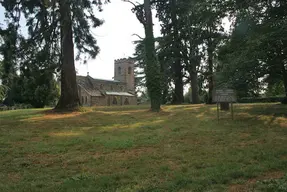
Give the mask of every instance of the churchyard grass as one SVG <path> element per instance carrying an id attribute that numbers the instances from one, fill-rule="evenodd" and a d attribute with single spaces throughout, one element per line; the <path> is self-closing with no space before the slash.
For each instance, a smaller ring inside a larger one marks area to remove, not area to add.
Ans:
<path id="1" fill-rule="evenodd" d="M 219 121 L 217 123 L 216 106 L 200 105 L 186 105 L 164 106 L 159 114 L 148 112 L 148 106 L 105 107 L 87 108 L 81 112 L 62 114 L 49 113 L 44 109 L 31 109 L 0 112 L 0 192 L 37 191 L 58 192 L 71 191 L 79 192 L 100 191 L 116 191 L 120 192 L 139 191 L 143 192 L 152 191 L 257 191 L 258 182 L 267 179 L 278 179 L 283 177 L 287 171 L 287 107 L 279 104 L 236 104 L 234 108 L 234 121 L 228 112 L 221 112 Z M 260 191 L 264 190 L 264 185 L 260 185 Z"/>

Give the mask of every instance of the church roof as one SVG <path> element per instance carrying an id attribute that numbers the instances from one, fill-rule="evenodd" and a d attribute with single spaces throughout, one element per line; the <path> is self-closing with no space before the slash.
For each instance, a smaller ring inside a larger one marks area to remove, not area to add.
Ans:
<path id="1" fill-rule="evenodd" d="M 92 83 L 107 83 L 122 84 L 126 84 L 117 80 L 107 80 L 103 79 L 93 78 L 89 76 L 85 78 L 89 78 Z"/>
<path id="2" fill-rule="evenodd" d="M 93 78 L 93 80 L 98 81 L 104 81 L 108 82 L 121 83 L 120 81 L 116 80 L 110 80 L 97 78 Z"/>
<path id="3" fill-rule="evenodd" d="M 135 96 L 127 92 L 120 92 L 110 91 L 106 91 L 107 96 L 108 95 L 121 96 Z"/>
<path id="4" fill-rule="evenodd" d="M 107 90 L 101 90 L 97 88 L 97 84 L 102 83 L 108 83 L 125 84 L 125 83 L 115 80 L 109 80 L 99 79 L 95 79 L 89 76 L 77 76 L 76 78 L 77 84 L 89 94 L 89 95 L 94 96 L 112 95 L 121 96 L 134 96 L 133 94 L 126 92 L 119 92 Z"/>
<path id="5" fill-rule="evenodd" d="M 95 89 L 93 84 L 89 81 L 87 77 L 82 76 L 78 76 L 76 77 L 77 83 L 81 88 L 82 88 L 89 94 L 92 96 L 102 96 L 102 94 L 99 90 Z"/>

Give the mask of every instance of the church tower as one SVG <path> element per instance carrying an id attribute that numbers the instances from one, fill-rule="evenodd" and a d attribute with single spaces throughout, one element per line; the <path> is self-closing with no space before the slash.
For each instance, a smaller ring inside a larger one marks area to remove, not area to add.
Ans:
<path id="1" fill-rule="evenodd" d="M 124 58 L 122 59 L 118 59 L 114 61 L 114 80 L 117 80 L 123 82 L 127 84 L 127 90 L 130 92 L 135 93 L 135 85 L 134 66 L 134 62 L 132 59 L 128 59 Z"/>

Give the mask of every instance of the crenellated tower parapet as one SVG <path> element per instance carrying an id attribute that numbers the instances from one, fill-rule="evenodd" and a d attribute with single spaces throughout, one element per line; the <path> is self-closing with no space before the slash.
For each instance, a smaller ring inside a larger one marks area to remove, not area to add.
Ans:
<path id="1" fill-rule="evenodd" d="M 114 79 L 125 83 L 127 84 L 127 90 L 134 93 L 135 91 L 135 82 L 134 69 L 134 65 L 135 61 L 133 59 L 127 58 L 122 58 L 114 60 Z"/>

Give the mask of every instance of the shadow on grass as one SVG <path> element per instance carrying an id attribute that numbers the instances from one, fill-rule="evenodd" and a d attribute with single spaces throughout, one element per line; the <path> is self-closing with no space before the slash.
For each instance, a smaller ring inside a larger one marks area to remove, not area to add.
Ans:
<path id="1" fill-rule="evenodd" d="M 283 130 L 278 128 L 280 124 L 269 127 L 264 123 L 275 117 L 271 115 L 263 114 L 266 119 L 259 118 L 261 109 L 252 110 L 262 106 L 238 105 L 234 106 L 237 114 L 235 121 L 231 121 L 229 113 L 222 113 L 223 119 L 219 125 L 216 121 L 216 106 L 196 105 L 185 105 L 183 106 L 163 106 L 163 111 L 159 113 L 148 112 L 148 106 L 119 107 L 100 107 L 82 112 L 66 114 L 44 114 L 38 111 L 18 112 L 14 114 L 8 114 L 0 120 L 9 126 L 4 127 L 0 125 L 2 133 L 0 144 L 3 148 L 0 168 L 4 171 L 0 176 L 7 187 L 7 192 L 16 185 L 20 189 L 33 188 L 35 192 L 42 187 L 43 191 L 67 191 L 71 190 L 86 191 L 93 191 L 97 188 L 101 191 L 170 191 L 207 191 L 212 188 L 222 192 L 231 183 L 242 182 L 270 170 L 286 170 L 287 159 L 281 158 L 287 155 L 285 147 L 287 143 Z M 19 173 L 25 179 L 16 183 L 9 181 L 6 176 L 11 172 Z M 273 111 L 278 111 L 276 104 L 267 106 Z M 29 186 L 29 181 L 33 181 L 35 186 Z M 29 173 L 25 170 L 29 168 Z"/>
<path id="2" fill-rule="evenodd" d="M 241 104 L 237 105 L 240 111 L 244 111 L 252 115 L 265 115 L 277 117 L 283 117 L 287 118 L 287 105 L 271 103 L 269 104 L 260 104 L 256 105 L 252 104 L 248 105 L 243 105 Z"/>

